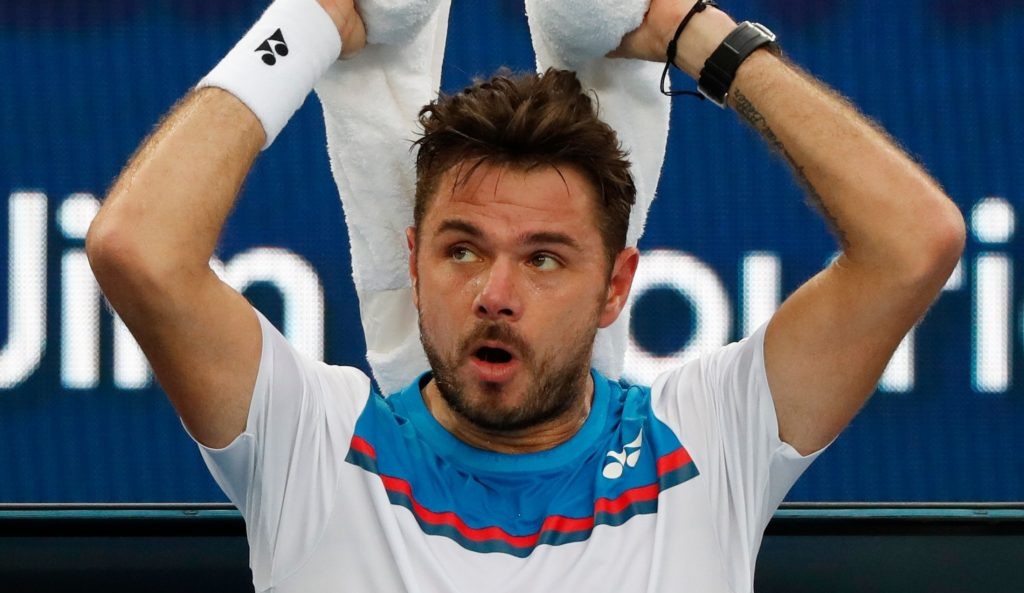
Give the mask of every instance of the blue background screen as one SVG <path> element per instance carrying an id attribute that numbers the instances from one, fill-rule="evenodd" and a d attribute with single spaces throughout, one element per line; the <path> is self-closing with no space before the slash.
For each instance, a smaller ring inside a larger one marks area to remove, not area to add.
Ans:
<path id="1" fill-rule="evenodd" d="M 0 502 L 224 501 L 162 393 L 83 273 L 83 235 L 92 210 L 136 147 L 159 119 L 237 40 L 261 12 L 264 3 L 238 0 L 38 0 L 0 2 L 0 194 L 7 200 L 0 212 L 0 310 Z M 1024 5 L 1015 0 L 905 0 L 734 0 L 725 7 L 735 18 L 761 21 L 776 31 L 787 55 L 851 99 L 884 127 L 941 182 L 965 214 L 970 234 L 961 265 L 935 305 L 899 353 L 870 404 L 794 488 L 790 501 L 1019 501 L 1024 491 L 1024 362 L 1022 250 L 1014 225 L 1016 208 L 1024 206 L 1024 67 Z M 631 332 L 642 354 L 653 357 L 679 356 L 705 332 L 722 331 L 731 341 L 748 333 L 753 303 L 776 291 L 786 295 L 823 267 L 836 251 L 836 243 L 781 164 L 734 114 L 688 98 L 676 98 L 664 171 L 641 248 L 660 253 L 673 274 L 697 273 L 714 288 L 710 302 L 667 284 L 646 286 L 636 295 Z M 323 346 L 323 357 L 332 363 L 366 367 L 341 211 L 330 175 L 319 103 L 311 97 L 253 169 L 217 252 L 228 265 L 240 255 L 258 253 L 277 271 L 256 270 L 246 295 L 277 324 L 288 311 L 314 307 L 285 286 L 301 270 L 323 292 L 323 316 L 298 338 Z M 442 87 L 451 92 L 503 65 L 526 71 L 534 67 L 522 1 L 453 2 Z M 753 271 L 776 270 L 769 281 Z M 675 87 L 693 84 L 677 77 Z"/>

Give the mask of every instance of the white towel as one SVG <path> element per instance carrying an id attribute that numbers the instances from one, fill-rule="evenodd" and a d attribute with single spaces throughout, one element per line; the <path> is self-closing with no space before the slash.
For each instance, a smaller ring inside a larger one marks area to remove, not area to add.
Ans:
<path id="1" fill-rule="evenodd" d="M 663 65 L 644 61 L 606 58 L 605 54 L 616 48 L 624 35 L 639 26 L 649 4 L 648 0 L 525 0 L 533 45 L 537 58 L 538 72 L 553 67 L 574 69 L 585 87 L 593 90 L 598 98 L 601 118 L 615 130 L 632 163 L 631 170 L 637 190 L 637 201 L 631 213 L 626 245 L 635 246 L 642 235 L 648 211 L 654 198 L 666 149 L 670 110 L 670 103 L 658 89 Z M 593 365 L 606 376 L 617 379 L 621 375 L 629 334 L 629 304 L 617 321 L 599 332 L 595 342 Z"/>
<path id="2" fill-rule="evenodd" d="M 573 70 L 594 59 L 602 57 L 616 48 L 625 34 L 639 27 L 649 6 L 649 0 L 527 0 L 526 5 L 535 52 L 538 48 L 537 38 L 544 38 L 544 51 L 550 59 L 542 59 L 538 50 L 538 58 L 546 66 L 556 66 Z"/>
<path id="3" fill-rule="evenodd" d="M 420 32 L 434 14 L 439 4 L 438 0 L 359 0 L 358 9 L 365 26 L 368 44 L 406 45 Z M 450 0 L 447 0 L 446 5 L 450 5 Z M 442 37 L 442 48 L 444 42 Z"/>
<path id="4" fill-rule="evenodd" d="M 335 63 L 316 87 L 324 112 L 331 169 L 341 198 L 349 234 L 353 275 L 367 348 L 367 358 L 378 385 L 384 395 L 397 392 L 429 367 L 419 340 L 418 325 L 409 276 L 405 229 L 411 225 L 415 182 L 415 154 L 409 149 L 416 136 L 418 110 L 437 96 L 447 31 L 450 0 L 365 0 L 359 3 L 369 38 L 377 41 L 351 59 Z"/>
<path id="5" fill-rule="evenodd" d="M 429 368 L 419 340 L 417 314 L 412 304 L 404 230 L 411 224 L 415 177 L 414 154 L 408 149 L 415 134 L 417 111 L 437 95 L 451 0 L 407 0 L 408 14 L 394 7 L 398 0 L 374 0 L 360 5 L 370 38 L 376 41 L 353 59 L 335 64 L 316 88 L 324 110 L 331 167 L 339 190 L 349 232 L 354 280 L 367 347 L 367 359 L 382 393 L 394 393 Z M 643 16 L 648 0 L 629 0 L 632 11 L 600 2 L 569 1 L 562 7 L 557 0 L 526 0 L 538 68 L 553 66 L 577 70 L 584 85 L 598 93 L 602 118 L 614 128 L 631 156 L 638 193 L 627 239 L 629 246 L 638 243 L 656 187 L 666 145 L 669 103 L 656 91 L 661 68 L 656 64 L 602 58 Z M 598 333 L 594 356 L 594 365 L 609 377 L 620 376 L 628 335 L 628 309 L 613 326 Z M 602 27 L 581 29 L 578 25 L 598 17 Z M 433 12 L 422 21 L 423 7 L 431 3 Z M 584 14 L 580 16 L 563 9 L 571 7 Z"/>

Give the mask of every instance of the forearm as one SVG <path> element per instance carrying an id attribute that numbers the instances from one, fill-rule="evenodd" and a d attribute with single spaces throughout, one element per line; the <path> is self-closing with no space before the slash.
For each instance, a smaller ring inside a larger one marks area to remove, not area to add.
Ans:
<path id="1" fill-rule="evenodd" d="M 197 274 L 209 276 L 208 262 L 237 194 L 260 148 L 268 146 L 307 96 L 313 85 L 338 57 L 344 44 L 351 54 L 363 46 L 362 26 L 351 0 L 278 0 L 272 4 L 229 53 L 173 111 L 139 150 L 112 189 L 90 233 L 87 248 L 97 276 L 115 307 L 122 291 L 135 302 L 144 302 L 150 294 L 160 299 L 171 286 L 187 292 Z"/>
<path id="2" fill-rule="evenodd" d="M 844 252 L 834 263 L 793 292 L 774 314 L 765 333 L 764 366 L 775 405 L 781 439 L 806 454 L 830 442 L 865 402 L 899 342 L 937 296 L 960 256 L 965 235 L 961 214 L 936 183 L 884 133 L 840 97 L 761 45 L 739 65 L 725 98 L 728 105 L 759 132 L 770 147 L 789 163 L 794 175 L 837 234 Z M 737 25 L 717 8 L 702 7 L 680 35 L 674 63 L 697 80 L 704 64 Z M 653 0 L 644 25 L 624 38 L 618 54 L 652 60 L 665 60 L 666 48 L 693 2 Z M 733 63 L 720 59 L 709 88 L 718 99 Z M 733 39 L 736 58 L 753 43 L 765 42 L 766 35 L 751 37 L 747 26 Z"/>
<path id="3" fill-rule="evenodd" d="M 90 230 L 87 245 L 98 278 L 109 298 L 117 300 L 117 276 L 158 279 L 167 285 L 209 270 L 208 264 L 223 226 L 241 186 L 264 141 L 264 133 L 259 121 L 237 98 L 220 89 L 206 88 L 192 92 L 172 111 L 131 160 L 115 183 Z"/>
<path id="4" fill-rule="evenodd" d="M 760 133 L 770 147 L 789 163 L 795 177 L 836 234 L 843 248 L 844 264 L 899 281 L 926 282 L 936 292 L 952 268 L 962 245 L 963 221 L 956 207 L 944 194 L 940 187 L 882 131 L 842 98 L 782 58 L 763 48 L 752 53 L 740 66 L 727 96 L 728 105 Z M 710 7 L 694 16 L 679 38 L 675 64 L 696 80 L 706 60 L 737 24 L 719 9 Z M 645 44 L 650 48 L 667 47 L 687 6 L 663 5 L 662 11 L 647 29 L 654 42 Z M 655 49 L 638 50 L 655 57 Z M 643 48 L 643 38 L 634 42 Z"/>
<path id="5" fill-rule="evenodd" d="M 261 148 L 270 144 L 325 70 L 338 58 L 343 43 L 350 42 L 350 54 L 362 48 L 362 27 L 351 0 L 324 0 L 329 6 L 310 0 L 276 0 L 228 54 L 170 114 L 144 143 L 117 180 L 89 231 L 86 248 L 97 281 L 146 354 L 158 379 L 193 436 L 210 447 L 225 447 L 244 429 L 262 352 L 262 334 L 257 317 L 243 296 L 215 277 L 208 263 L 241 186 Z"/>
<path id="6" fill-rule="evenodd" d="M 729 105 L 764 137 L 766 142 L 787 161 L 811 202 L 819 209 L 840 240 L 847 263 L 902 280 L 921 280 L 934 272 L 938 290 L 955 261 L 962 241 L 962 220 L 956 206 L 946 197 L 940 187 L 882 131 L 839 96 L 777 56 L 763 50 L 754 52 L 740 67 L 729 95 Z"/>

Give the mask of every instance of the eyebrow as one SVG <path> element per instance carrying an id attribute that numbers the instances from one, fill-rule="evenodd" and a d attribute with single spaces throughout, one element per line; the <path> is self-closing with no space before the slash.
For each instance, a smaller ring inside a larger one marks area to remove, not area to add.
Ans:
<path id="1" fill-rule="evenodd" d="M 449 232 L 454 232 L 466 234 L 476 238 L 482 237 L 483 233 L 478 227 L 466 221 L 457 219 L 447 219 L 442 222 L 437 230 L 437 234 Z"/>
<path id="2" fill-rule="evenodd" d="M 582 252 L 582 246 L 574 239 L 565 233 L 545 231 L 531 233 L 524 233 L 517 237 L 517 242 L 524 245 L 545 244 L 560 244 Z M 477 226 L 464 220 L 456 219 L 446 219 L 438 226 L 437 235 L 449 232 L 461 233 L 474 238 L 484 238 L 484 232 Z"/>

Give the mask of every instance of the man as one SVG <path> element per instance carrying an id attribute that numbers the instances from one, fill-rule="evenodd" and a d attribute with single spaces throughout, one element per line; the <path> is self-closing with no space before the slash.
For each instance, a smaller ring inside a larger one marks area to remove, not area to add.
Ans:
<path id="1" fill-rule="evenodd" d="M 724 70 L 725 91 L 702 80 L 712 96 L 724 99 L 784 156 L 840 239 L 842 255 L 788 298 L 768 324 L 749 338 L 661 376 L 652 387 L 625 387 L 588 369 L 593 333 L 614 321 L 624 307 L 639 254 L 623 240 L 631 182 L 612 135 L 570 74 L 557 72 L 522 80 L 496 79 L 426 108 L 419 151 L 416 225 L 407 232 L 415 299 L 432 371 L 388 399 L 370 392 L 369 379 L 357 370 L 327 366 L 301 357 L 240 296 L 218 280 L 207 263 L 234 198 L 259 149 L 277 133 L 280 114 L 246 93 L 254 77 L 192 92 L 143 146 L 116 182 L 90 232 L 86 248 L 104 292 L 132 330 L 215 476 L 246 519 L 257 590 L 458 591 L 497 590 L 749 591 L 762 530 L 789 487 L 818 452 L 837 435 L 866 400 L 899 342 L 932 302 L 959 258 L 964 233 L 961 215 L 933 180 L 851 107 L 773 53 L 763 31 L 737 25 L 724 11 L 701 5 L 679 33 L 674 63 L 697 79 L 727 37 L 750 50 Z M 352 0 L 297 0 L 286 1 L 296 11 L 272 15 L 309 33 L 311 61 L 356 53 L 365 35 Z M 623 39 L 616 55 L 660 61 L 693 1 L 654 0 L 641 26 Z M 296 38 L 285 25 L 260 31 L 261 39 Z M 312 84 L 294 86 L 303 97 Z"/>

